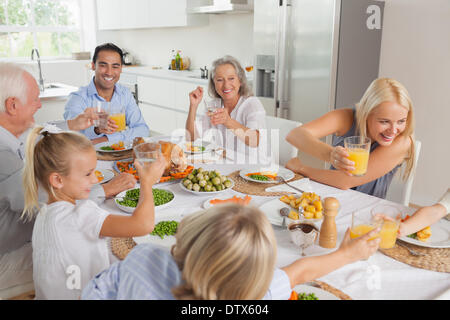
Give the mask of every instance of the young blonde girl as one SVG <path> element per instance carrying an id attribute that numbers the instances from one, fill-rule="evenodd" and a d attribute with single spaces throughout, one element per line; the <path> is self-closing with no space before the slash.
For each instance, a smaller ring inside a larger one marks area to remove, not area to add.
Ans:
<path id="1" fill-rule="evenodd" d="M 154 210 L 152 186 L 162 175 L 165 165 L 163 157 L 152 165 L 143 167 L 136 161 L 135 165 L 140 175 L 141 186 L 139 203 L 132 216 L 113 215 L 98 207 L 96 203 L 88 199 L 91 188 L 97 181 L 95 171 L 97 161 L 95 149 L 87 138 L 76 132 L 49 132 L 40 127 L 33 129 L 27 140 L 26 147 L 26 163 L 23 179 L 25 195 L 25 207 L 23 213 L 24 218 L 32 218 L 39 207 L 38 198 L 38 187 L 44 189 L 48 194 L 48 202 L 42 206 L 36 218 L 32 236 L 33 258 L 33 277 L 37 299 L 78 299 L 82 289 L 93 276 L 110 265 L 110 261 L 106 237 L 124 237 L 144 235 L 152 231 L 154 227 Z"/>
<path id="2" fill-rule="evenodd" d="M 350 239 L 348 230 L 338 250 L 322 256 L 302 258 L 283 268 L 276 268 L 277 246 L 272 227 L 265 214 L 255 207 L 228 204 L 218 206 L 186 216 L 180 223 L 176 235 L 176 243 L 172 248 L 171 253 L 150 243 L 140 245 L 134 248 L 123 261 L 114 264 L 91 280 L 82 293 L 82 299 L 149 299 L 153 300 L 164 299 L 225 300 L 244 299 L 288 299 L 292 288 L 298 284 L 318 278 L 349 263 L 368 258 L 378 249 L 379 239 L 368 240 L 380 230 L 375 230 L 357 239 Z"/>
<path id="3" fill-rule="evenodd" d="M 386 197 L 387 190 L 395 173 L 400 167 L 402 163 L 406 163 L 403 179 L 407 179 L 413 170 L 414 158 L 414 116 L 412 104 L 409 94 L 405 87 L 396 80 L 387 78 L 379 78 L 372 82 L 355 108 L 338 109 L 327 113 L 321 117 L 292 130 L 286 138 L 287 141 L 302 151 L 331 164 L 333 170 L 319 169 L 304 165 L 299 158 L 293 158 L 287 163 L 286 167 L 319 182 L 343 189 L 353 188 L 358 191 L 382 198 Z M 357 135 L 371 138 L 371 147 L 367 173 L 363 176 L 352 176 L 349 172 L 354 171 L 354 163 L 346 158 L 350 155 L 344 147 L 344 138 Z M 333 135 L 333 144 L 329 145 L 319 140 L 329 135 Z"/>

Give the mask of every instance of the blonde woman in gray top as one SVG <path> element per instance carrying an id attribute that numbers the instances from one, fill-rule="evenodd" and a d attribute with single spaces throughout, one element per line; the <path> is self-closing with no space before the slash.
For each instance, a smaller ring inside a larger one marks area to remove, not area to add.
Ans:
<path id="1" fill-rule="evenodd" d="M 412 103 L 408 92 L 404 86 L 394 79 L 380 78 L 372 82 L 355 108 L 338 109 L 329 112 L 321 117 L 292 130 L 286 138 L 289 143 L 301 150 L 332 165 L 331 170 L 314 168 L 306 165 L 298 158 L 291 159 L 285 166 L 290 169 L 316 181 L 342 189 L 350 188 L 374 196 L 385 198 L 387 190 L 395 173 L 403 162 L 407 163 L 403 179 L 412 174 L 415 155 L 414 138 L 414 115 Z M 370 154 L 367 171 L 364 176 L 354 176 L 348 172 L 354 171 L 354 163 L 348 159 L 349 154 L 344 147 L 344 138 L 351 136 L 361 136 L 370 138 L 371 142 Z M 328 145 L 319 139 L 333 134 L 333 145 Z"/>

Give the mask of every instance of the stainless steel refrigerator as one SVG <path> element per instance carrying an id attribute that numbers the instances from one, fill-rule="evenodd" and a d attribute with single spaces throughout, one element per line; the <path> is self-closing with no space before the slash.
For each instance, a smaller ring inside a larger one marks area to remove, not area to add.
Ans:
<path id="1" fill-rule="evenodd" d="M 362 0 L 255 0 L 254 5 L 254 88 L 255 94 L 262 101 L 268 115 L 285 118 L 305 123 L 318 117 L 333 109 L 354 106 L 359 100 L 370 83 L 378 77 L 384 1 Z"/>

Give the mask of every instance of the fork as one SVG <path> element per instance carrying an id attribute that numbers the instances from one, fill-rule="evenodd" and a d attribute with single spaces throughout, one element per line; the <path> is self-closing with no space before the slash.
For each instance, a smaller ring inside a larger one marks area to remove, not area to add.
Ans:
<path id="1" fill-rule="evenodd" d="M 288 183 L 281 175 L 277 175 L 276 178 L 276 180 L 284 183 L 290 187 L 302 193 L 304 193 L 304 190 L 302 190 Z"/>
<path id="2" fill-rule="evenodd" d="M 419 252 L 410 248 L 405 244 L 404 244 L 399 241 L 397 241 L 397 244 L 402 247 L 407 249 L 410 254 L 414 256 L 425 256 L 426 254 Z"/>

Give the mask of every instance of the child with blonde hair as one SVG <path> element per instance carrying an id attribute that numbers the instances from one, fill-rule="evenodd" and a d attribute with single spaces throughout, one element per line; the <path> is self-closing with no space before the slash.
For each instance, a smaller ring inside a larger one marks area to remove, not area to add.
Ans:
<path id="1" fill-rule="evenodd" d="M 172 247 L 171 252 L 149 243 L 139 245 L 133 249 L 123 261 L 117 262 L 90 281 L 83 291 L 82 299 L 147 299 L 151 300 L 168 299 L 220 300 L 249 299 L 289 299 L 292 289 L 298 284 L 322 277 L 326 274 L 347 264 L 367 258 L 377 250 L 380 239 L 368 240 L 380 230 L 375 230 L 357 239 L 350 239 L 348 230 L 339 248 L 332 253 L 320 256 L 302 258 L 283 268 L 276 268 L 277 246 L 273 229 L 265 214 L 255 207 L 232 204 L 218 206 L 186 216 L 180 223 L 176 233 L 176 244 Z"/>
<path id="2" fill-rule="evenodd" d="M 25 206 L 22 216 L 31 219 L 38 208 L 38 187 L 44 189 L 48 194 L 48 202 L 42 206 L 36 218 L 32 235 L 33 258 L 33 278 L 35 287 L 36 299 L 78 299 L 82 289 L 95 274 L 109 267 L 110 261 L 106 237 L 121 237 L 142 236 L 152 231 L 154 227 L 154 209 L 152 185 L 160 179 L 165 167 L 165 159 L 161 157 L 151 165 L 142 167 L 136 160 L 135 164 L 140 176 L 140 197 L 138 206 L 131 216 L 113 215 L 102 209 L 94 202 L 88 199 L 91 188 L 97 181 L 95 170 L 97 162 L 96 152 L 91 143 L 85 136 L 76 132 L 65 132 L 58 130 L 43 130 L 43 127 L 35 127 L 28 137 L 26 145 L 26 164 L 23 177 L 25 196 Z"/>

